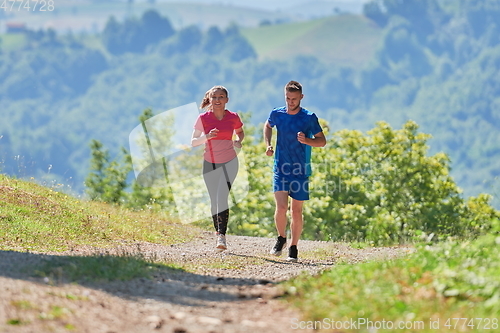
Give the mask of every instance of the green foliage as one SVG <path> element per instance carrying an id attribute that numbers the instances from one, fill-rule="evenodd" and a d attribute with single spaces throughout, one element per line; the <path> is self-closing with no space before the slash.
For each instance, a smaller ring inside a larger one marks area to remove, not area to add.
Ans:
<path id="1" fill-rule="evenodd" d="M 36 98 L 47 99 L 60 99 L 64 97 L 70 97 L 84 93 L 92 82 L 92 76 L 101 72 L 107 68 L 107 61 L 99 51 L 79 47 L 73 48 L 58 44 L 43 45 L 36 50 L 15 51 L 4 55 L 0 62 L 0 95 L 9 100 L 27 100 Z"/>
<path id="2" fill-rule="evenodd" d="M 454 237 L 483 234 L 489 230 L 493 219 L 500 217 L 499 213 L 489 205 L 490 198 L 484 195 L 464 201 L 457 186 L 449 174 L 449 159 L 444 153 L 428 156 L 426 143 L 430 136 L 419 132 L 416 122 L 409 121 L 399 130 L 393 130 L 387 123 L 379 122 L 375 128 L 364 134 L 358 131 L 341 130 L 329 137 L 327 147 L 313 150 L 313 174 L 311 178 L 311 200 L 304 205 L 305 224 L 303 234 L 304 238 L 327 240 L 366 241 L 376 245 L 411 241 L 424 235 L 433 235 L 437 238 Z M 232 209 L 233 217 L 231 231 L 241 234 L 266 236 L 274 234 L 274 199 L 271 191 L 272 175 L 272 160 L 264 155 L 265 148 L 261 139 L 250 137 L 244 148 L 249 170 L 250 192 L 247 199 Z M 323 127 L 328 136 L 328 124 L 323 121 Z"/>
<path id="3" fill-rule="evenodd" d="M 108 152 L 98 140 L 92 140 L 91 144 L 92 158 L 90 164 L 90 171 L 85 184 L 87 188 L 86 192 L 91 200 L 100 201 L 113 204 L 119 204 L 131 209 L 147 209 L 153 211 L 165 210 L 173 215 L 176 209 L 172 190 L 170 186 L 171 173 L 178 176 L 182 173 L 192 174 L 196 173 L 191 166 L 196 164 L 192 162 L 193 155 L 176 157 L 174 161 L 164 156 L 159 156 L 158 152 L 163 152 L 165 156 L 173 146 L 172 138 L 176 130 L 170 127 L 174 122 L 173 116 L 169 115 L 148 123 L 148 120 L 154 117 L 153 110 L 147 107 L 139 117 L 141 131 L 135 139 L 135 144 L 138 150 L 134 161 L 136 169 L 140 171 L 136 178 L 131 181 L 130 176 L 133 164 L 130 152 L 122 148 L 121 161 L 117 159 L 111 160 Z M 180 171 L 178 165 L 183 165 Z"/>
<path id="4" fill-rule="evenodd" d="M 124 192 L 127 187 L 127 177 L 131 170 L 131 166 L 127 157 L 124 155 L 125 163 L 120 163 L 115 160 L 111 161 L 107 150 L 103 150 L 103 144 L 96 140 L 92 140 L 90 145 L 92 157 L 91 162 L 91 171 L 86 180 L 87 193 L 91 200 L 95 200 L 110 203 L 120 203 L 124 195 Z M 127 154 L 127 152 L 123 150 L 123 154 Z"/>
<path id="5" fill-rule="evenodd" d="M 191 25 L 180 30 L 173 36 L 161 42 L 156 46 L 151 48 L 152 52 L 156 52 L 166 57 L 171 57 L 177 54 L 198 54 L 203 53 L 209 55 L 216 55 L 229 60 L 229 62 L 239 62 L 245 59 L 249 59 L 256 58 L 256 54 L 250 43 L 241 35 L 237 26 L 233 25 L 222 31 L 217 27 L 212 27 L 204 34 L 196 25 Z"/>
<path id="6" fill-rule="evenodd" d="M 330 135 L 328 122 L 320 120 L 329 144 L 324 148 L 313 150 L 313 173 L 310 179 L 311 199 L 305 204 L 304 213 L 305 222 L 303 238 L 339 241 L 360 241 L 378 245 L 410 242 L 415 240 L 476 237 L 492 230 L 494 221 L 500 219 L 500 213 L 490 206 L 491 196 L 482 195 L 464 200 L 459 189 L 450 175 L 449 158 L 442 152 L 429 157 L 427 142 L 431 135 L 419 133 L 417 124 L 410 120 L 399 130 L 394 130 L 386 122 L 379 122 L 376 127 L 364 134 L 355 130 L 342 130 Z M 200 191 L 196 184 L 184 183 L 182 188 L 171 188 L 169 178 L 170 173 L 182 178 L 182 173 L 195 174 L 193 167 L 201 156 L 186 154 L 178 156 L 174 163 L 143 165 L 140 169 L 149 170 L 132 183 L 132 193 L 126 193 L 122 190 L 127 187 L 125 174 L 117 171 L 114 162 L 110 162 L 95 141 L 96 146 L 93 163 L 94 169 L 87 183 L 92 198 L 109 202 L 121 202 L 129 207 L 173 211 L 177 208 L 173 199 L 176 191 L 192 192 L 189 196 L 194 204 Z M 261 130 L 247 123 L 247 135 L 242 149 L 249 185 L 248 196 L 231 209 L 230 233 L 257 236 L 271 236 L 275 233 L 274 218 L 274 196 L 271 190 L 273 159 L 266 156 Z M 169 146 L 170 138 L 174 133 L 166 130 L 171 120 L 146 129 L 145 121 L 153 115 L 148 108 L 140 118 L 143 125 L 145 142 L 138 143 L 146 156 Z M 143 177 L 153 177 L 149 181 Z M 152 159 L 146 158 L 146 163 Z"/>
<path id="7" fill-rule="evenodd" d="M 500 238 L 497 233 L 484 236 L 474 241 L 458 242 L 445 242 L 435 246 L 420 246 L 415 253 L 404 258 L 372 262 L 353 265 L 340 264 L 316 277 L 303 276 L 284 283 L 284 288 L 291 294 L 286 297 L 287 301 L 300 308 L 304 315 L 303 321 L 321 321 L 325 318 L 331 318 L 342 322 L 364 318 L 373 322 L 377 321 L 414 323 L 423 322 L 417 331 L 428 332 L 448 330 L 456 324 L 449 318 L 483 318 L 484 322 L 472 321 L 475 326 L 468 326 L 462 322 L 454 330 L 468 332 L 499 329 L 498 314 L 500 310 L 500 246 Z M 439 327 L 430 327 L 430 319 L 441 322 Z M 407 327 L 403 332 L 414 332 L 416 327 Z M 351 327 L 345 327 L 347 332 L 359 331 Z M 387 332 L 394 331 L 385 329 L 380 331 Z M 489 328 L 484 325 L 489 320 Z"/>
<path id="8" fill-rule="evenodd" d="M 167 18 L 160 16 L 155 10 L 148 10 L 142 16 L 140 20 L 132 18 L 127 18 L 124 23 L 119 23 L 113 16 L 109 19 L 102 34 L 103 43 L 108 51 L 113 54 L 118 55 L 126 52 L 143 53 L 148 45 L 155 44 L 162 40 L 172 36 L 175 32 L 170 22 Z"/>
<path id="9" fill-rule="evenodd" d="M 274 221 L 274 196 L 272 192 L 272 172 L 273 158 L 265 155 L 266 147 L 262 138 L 262 131 L 260 127 L 254 127 L 245 122 L 245 139 L 242 147 L 242 151 L 245 155 L 246 165 L 248 173 L 249 192 L 245 199 L 233 207 L 231 209 L 230 221 L 228 226 L 229 232 L 241 235 L 246 235 L 266 237 L 274 236 L 275 232 Z"/>
<path id="10" fill-rule="evenodd" d="M 354 239 L 359 238 L 378 243 L 403 241 L 414 235 L 417 230 L 442 234 L 450 233 L 458 235 L 460 230 L 453 230 L 460 215 L 461 200 L 458 195 L 458 189 L 448 174 L 448 158 L 443 154 L 427 157 L 426 135 L 417 133 L 417 124 L 409 121 L 401 130 L 394 131 L 387 123 L 381 122 L 365 136 L 355 131 L 341 131 L 334 138 L 335 149 L 321 160 L 329 168 L 325 179 L 321 181 L 332 188 L 331 200 L 327 194 L 320 199 L 329 201 L 328 207 L 335 212 L 334 222 L 326 226 L 320 232 L 331 235 L 333 239 Z"/>
<path id="11" fill-rule="evenodd" d="M 148 127 L 145 122 L 154 117 L 153 109 L 148 108 L 139 116 L 142 132 L 136 143 L 139 148 L 144 159 L 139 159 L 135 161 L 137 167 L 142 170 L 136 180 L 132 181 L 132 192 L 123 195 L 123 199 L 127 207 L 137 209 L 146 208 L 157 211 L 163 209 L 173 212 L 175 209 L 173 194 L 169 186 L 169 182 L 168 161 L 164 158 L 160 160 L 160 156 L 155 156 L 153 152 L 167 152 L 173 147 L 172 137 L 175 133 L 175 129 L 170 128 L 174 120 L 171 116 L 162 119 L 164 121 L 156 120 Z M 132 165 L 131 155 L 127 151 L 127 161 Z M 157 159 L 153 165 L 149 165 L 150 161 Z"/>

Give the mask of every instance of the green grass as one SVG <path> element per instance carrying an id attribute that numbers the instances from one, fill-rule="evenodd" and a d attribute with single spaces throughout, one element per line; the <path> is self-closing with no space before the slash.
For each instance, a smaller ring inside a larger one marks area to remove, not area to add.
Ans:
<path id="1" fill-rule="evenodd" d="M 148 242 L 167 245 L 189 241 L 197 229 L 193 226 L 176 223 L 166 213 L 156 213 L 145 211 L 136 212 L 102 203 L 84 201 L 39 185 L 34 183 L 10 178 L 0 174 L 0 250 L 42 251 L 65 251 L 77 246 L 88 245 L 105 248 L 123 245 L 123 242 Z"/>
<path id="2" fill-rule="evenodd" d="M 418 251 L 403 259 L 365 263 L 353 265 L 341 264 L 317 277 L 302 276 L 282 284 L 289 294 L 286 299 L 302 311 L 304 318 L 292 324 L 296 326 L 321 328 L 325 329 L 336 325 L 346 332 L 368 332 L 366 325 L 355 327 L 352 323 L 372 322 L 373 326 L 380 328 L 377 332 L 440 332 L 444 331 L 457 332 L 487 332 L 498 331 L 500 318 L 500 237 L 496 235 L 488 235 L 474 241 L 462 242 L 448 242 L 433 246 L 421 246 Z M 390 325 L 399 325 L 398 322 L 412 329 L 388 329 Z"/>
<path id="3" fill-rule="evenodd" d="M 279 49 L 292 42 L 303 35 L 319 26 L 323 25 L 325 19 L 321 19 L 319 20 L 314 20 L 302 22 L 283 24 L 262 26 L 257 28 L 247 28 L 241 30 L 242 34 L 247 38 L 254 47 L 259 55 L 263 56 L 267 56 L 277 49 Z"/>
<path id="4" fill-rule="evenodd" d="M 154 273 L 164 270 L 180 270 L 174 265 L 170 265 L 155 263 L 154 260 L 145 258 L 137 254 L 125 253 L 117 256 L 109 255 L 95 255 L 79 257 L 78 256 L 52 257 L 51 260 L 46 261 L 38 267 L 34 268 L 36 275 L 46 278 L 49 283 L 57 284 L 69 282 L 104 282 L 120 280 L 121 281 L 127 281 L 136 278 L 148 278 Z"/>
<path id="5" fill-rule="evenodd" d="M 52 256 L 36 267 L 28 267 L 29 273 L 44 277 L 55 283 L 65 282 L 127 280 L 140 277 L 149 277 L 153 273 L 163 269 L 178 269 L 175 264 L 163 264 L 155 263 L 155 258 L 145 258 L 140 255 L 140 250 L 133 253 L 124 252 L 113 255 L 105 252 L 107 248 L 119 248 L 125 244 L 134 244 L 140 242 L 148 242 L 167 245 L 189 241 L 196 235 L 199 229 L 192 226 L 175 223 L 165 213 L 135 212 L 102 203 L 84 201 L 36 184 L 31 182 L 11 178 L 0 174 L 0 250 L 29 251 L 43 252 L 68 250 L 85 245 L 95 247 L 95 252 L 88 256 Z"/>
<path id="6" fill-rule="evenodd" d="M 362 16 L 350 15 L 328 17 L 309 21 L 242 29 L 242 34 L 247 38 L 261 58 L 279 59 L 288 58 L 299 55 L 309 55 L 314 56 L 328 63 L 350 66 L 359 66 L 365 64 L 373 57 L 382 36 L 382 30 L 374 25 L 371 21 Z"/>

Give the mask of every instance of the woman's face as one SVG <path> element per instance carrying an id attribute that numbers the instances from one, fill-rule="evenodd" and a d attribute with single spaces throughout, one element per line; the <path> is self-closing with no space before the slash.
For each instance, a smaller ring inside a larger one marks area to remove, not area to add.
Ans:
<path id="1" fill-rule="evenodd" d="M 220 110 L 224 111 L 227 103 L 229 99 L 226 94 L 224 90 L 220 89 L 218 89 L 213 91 L 210 95 L 210 99 L 211 109 L 215 111 L 216 110 Z"/>

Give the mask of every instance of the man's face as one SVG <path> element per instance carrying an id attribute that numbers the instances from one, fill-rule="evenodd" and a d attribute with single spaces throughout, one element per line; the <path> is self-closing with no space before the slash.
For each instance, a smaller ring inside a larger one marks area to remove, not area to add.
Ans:
<path id="1" fill-rule="evenodd" d="M 300 102 L 304 95 L 297 91 L 294 92 L 286 91 L 285 94 L 286 103 L 288 112 L 293 112 L 297 110 L 300 106 Z"/>

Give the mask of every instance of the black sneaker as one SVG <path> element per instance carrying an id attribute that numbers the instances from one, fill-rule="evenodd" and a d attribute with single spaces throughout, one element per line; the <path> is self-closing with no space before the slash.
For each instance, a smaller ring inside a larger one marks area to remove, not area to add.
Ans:
<path id="1" fill-rule="evenodd" d="M 297 262 L 298 260 L 298 253 L 297 246 L 295 245 L 293 245 L 289 247 L 289 252 L 288 256 L 287 261 L 292 262 Z"/>
<path id="2" fill-rule="evenodd" d="M 279 256 L 282 254 L 282 250 L 286 245 L 286 238 L 282 237 L 283 236 L 278 236 L 276 243 L 272 249 L 271 248 L 270 254 L 277 256 Z"/>

